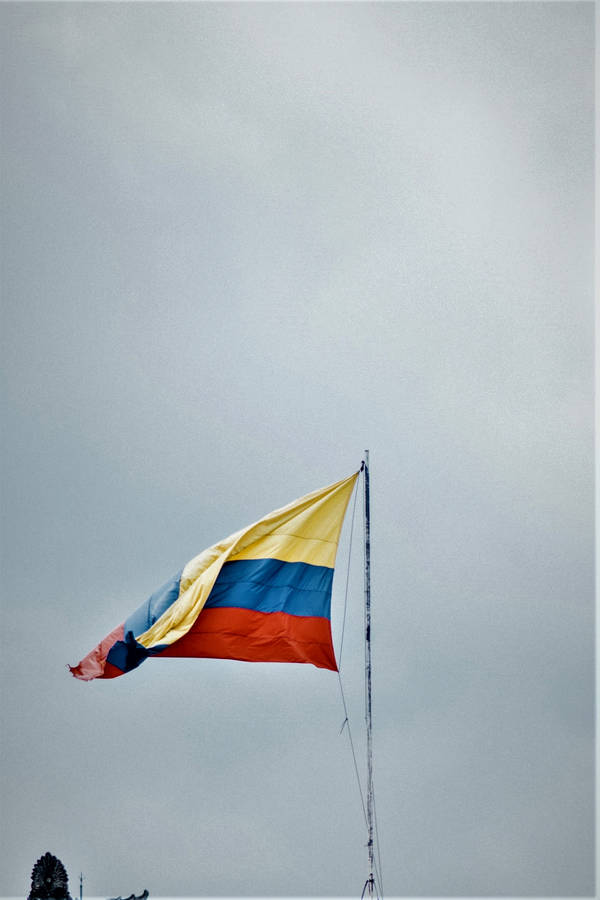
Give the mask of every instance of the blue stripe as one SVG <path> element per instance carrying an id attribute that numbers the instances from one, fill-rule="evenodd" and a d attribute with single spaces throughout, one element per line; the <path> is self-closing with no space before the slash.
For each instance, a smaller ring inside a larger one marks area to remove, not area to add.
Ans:
<path id="1" fill-rule="evenodd" d="M 125 632 L 125 641 L 117 641 L 111 648 L 107 656 L 107 661 L 123 672 L 127 672 L 132 670 L 139 666 L 149 655 L 148 651 L 141 645 L 136 642 L 131 632 Z"/>
<path id="2" fill-rule="evenodd" d="M 136 610 L 125 621 L 124 630 L 125 638 L 130 633 L 136 638 L 149 629 L 175 601 L 179 595 L 180 583 L 182 572 L 180 572 L 157 590 Z"/>
<path id="3" fill-rule="evenodd" d="M 291 563 L 273 559 L 241 560 L 225 563 L 219 574 L 204 608 L 227 607 L 243 608 L 267 613 L 279 611 L 298 616 L 314 616 L 330 618 L 331 593 L 334 569 L 298 562 Z"/>

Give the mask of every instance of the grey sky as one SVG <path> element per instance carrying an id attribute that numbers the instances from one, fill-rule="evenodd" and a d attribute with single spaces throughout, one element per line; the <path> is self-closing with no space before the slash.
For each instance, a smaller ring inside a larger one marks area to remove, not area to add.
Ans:
<path id="1" fill-rule="evenodd" d="M 592 3 L 456 3 L 2 4 L 4 465 L 3 822 L 0 895 L 26 895 L 32 863 L 47 849 L 62 857 L 73 883 L 83 869 L 88 895 L 112 896 L 148 888 L 152 895 L 356 895 L 366 879 L 365 832 L 335 675 L 310 667 L 157 659 L 115 682 L 78 683 L 65 670 L 198 551 L 281 504 L 353 472 L 367 446 L 372 459 L 375 771 L 384 883 L 387 895 L 593 895 L 593 100 L 594 7 Z M 342 667 L 357 741 L 362 749 L 361 558 L 356 543 Z M 339 646 L 348 527 L 334 587 L 333 628 Z"/>

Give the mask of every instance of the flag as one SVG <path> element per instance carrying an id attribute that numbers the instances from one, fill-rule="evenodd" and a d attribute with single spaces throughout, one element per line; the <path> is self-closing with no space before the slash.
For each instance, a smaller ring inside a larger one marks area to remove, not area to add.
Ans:
<path id="1" fill-rule="evenodd" d="M 200 553 L 107 636 L 70 671 L 77 679 L 114 678 L 134 669 L 150 656 L 167 657 L 224 658 L 258 662 L 300 662 L 338 671 L 332 642 L 330 616 L 332 583 L 338 542 L 347 506 L 359 472 L 349 477 L 305 496 L 259 520 Z"/>

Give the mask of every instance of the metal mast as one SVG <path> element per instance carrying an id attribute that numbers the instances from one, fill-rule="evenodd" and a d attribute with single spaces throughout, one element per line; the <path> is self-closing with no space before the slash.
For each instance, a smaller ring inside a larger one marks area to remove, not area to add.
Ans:
<path id="1" fill-rule="evenodd" d="M 363 891 L 363 897 L 366 892 L 369 898 L 374 896 L 374 851 L 373 828 L 373 783 L 372 760 L 372 719 L 371 696 L 371 609 L 370 586 L 370 484 L 369 451 L 365 449 L 364 472 L 364 560 L 365 564 L 364 579 L 365 609 L 365 713 L 367 740 L 367 813 L 368 837 L 369 875 Z"/>

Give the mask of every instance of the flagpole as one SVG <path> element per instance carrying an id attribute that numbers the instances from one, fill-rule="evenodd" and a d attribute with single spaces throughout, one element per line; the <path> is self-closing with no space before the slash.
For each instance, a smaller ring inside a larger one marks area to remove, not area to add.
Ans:
<path id="1" fill-rule="evenodd" d="M 370 574 L 370 482 L 369 451 L 365 449 L 364 472 L 364 565 L 365 625 L 365 711 L 367 742 L 367 811 L 369 875 L 365 887 L 369 897 L 373 897 L 374 889 L 374 852 L 373 829 L 373 783 L 372 760 L 372 719 L 371 696 L 371 619 Z"/>

